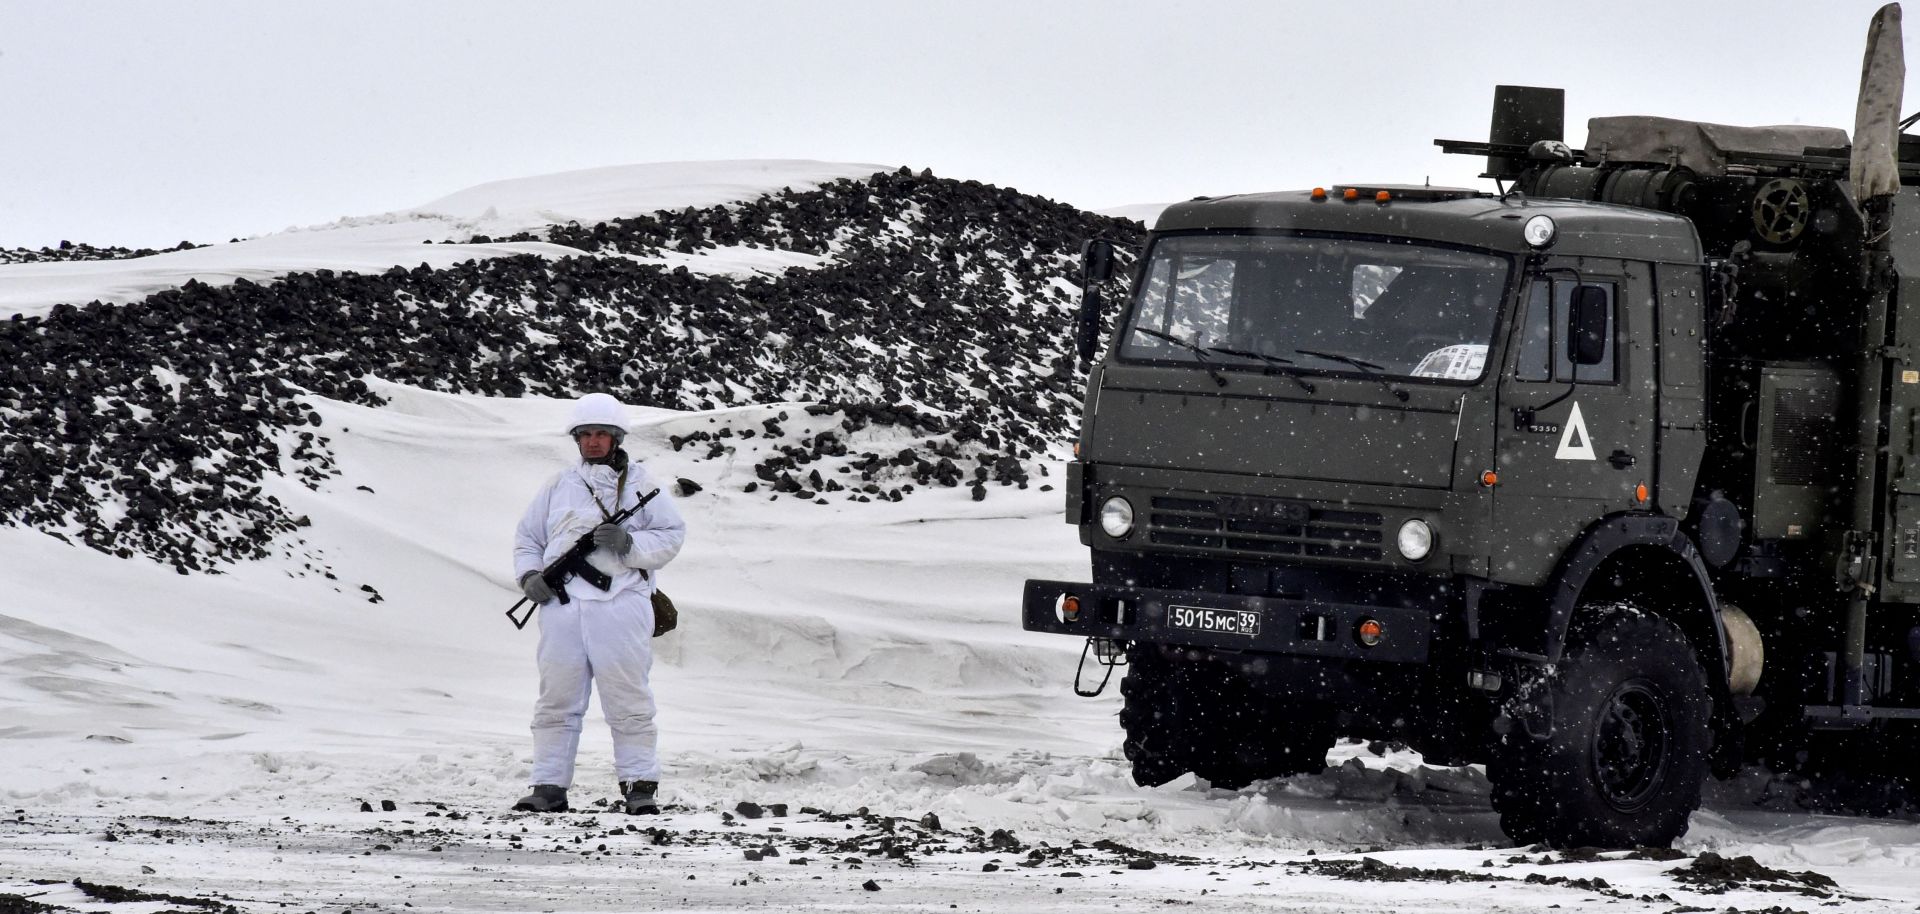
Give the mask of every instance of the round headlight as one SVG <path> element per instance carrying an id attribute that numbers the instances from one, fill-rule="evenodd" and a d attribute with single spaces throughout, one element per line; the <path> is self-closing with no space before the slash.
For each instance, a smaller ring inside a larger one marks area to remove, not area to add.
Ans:
<path id="1" fill-rule="evenodd" d="M 1540 214 L 1532 217 L 1525 222 L 1523 228 L 1523 238 L 1531 246 L 1537 248 L 1543 248 L 1551 244 L 1555 237 L 1557 229 L 1554 219 L 1544 214 Z"/>
<path id="2" fill-rule="evenodd" d="M 1134 511 L 1132 506 L 1126 499 L 1117 496 L 1108 499 L 1103 505 L 1100 512 L 1100 524 L 1103 531 L 1112 538 L 1123 538 L 1132 531 L 1134 523 Z"/>
<path id="3" fill-rule="evenodd" d="M 1416 518 L 1407 520 L 1399 529 L 1397 537 L 1397 547 L 1401 554 L 1410 561 L 1418 561 L 1424 559 L 1432 550 L 1434 539 L 1432 528 L 1424 521 Z"/>

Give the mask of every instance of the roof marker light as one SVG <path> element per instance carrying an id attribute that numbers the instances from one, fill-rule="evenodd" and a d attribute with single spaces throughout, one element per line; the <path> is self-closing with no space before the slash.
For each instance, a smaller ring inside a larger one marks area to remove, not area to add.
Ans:
<path id="1" fill-rule="evenodd" d="M 1391 195 L 1389 191 L 1383 189 L 1378 191 L 1375 195 L 1375 201 L 1379 203 L 1385 203 L 1390 201 Z"/>
<path id="2" fill-rule="evenodd" d="M 1311 190 L 1310 198 L 1315 201 L 1324 201 L 1327 197 L 1327 193 L 1325 187 L 1316 187 Z"/>
<path id="3" fill-rule="evenodd" d="M 1359 197 L 1359 192 L 1357 188 L 1349 187 L 1344 190 L 1343 197 L 1347 202 L 1356 201 Z"/>

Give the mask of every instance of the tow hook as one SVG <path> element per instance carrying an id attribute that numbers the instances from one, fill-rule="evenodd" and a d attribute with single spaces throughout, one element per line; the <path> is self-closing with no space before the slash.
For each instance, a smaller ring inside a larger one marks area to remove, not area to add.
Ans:
<path id="1" fill-rule="evenodd" d="M 1127 664 L 1126 652 L 1129 645 L 1125 641 L 1096 636 L 1087 638 L 1075 676 L 1074 691 L 1080 697 L 1095 697 L 1103 693 L 1111 678 L 1115 667 Z M 1106 670 L 1099 684 L 1090 691 L 1083 687 L 1082 682 L 1089 655 L 1093 656 Z"/>

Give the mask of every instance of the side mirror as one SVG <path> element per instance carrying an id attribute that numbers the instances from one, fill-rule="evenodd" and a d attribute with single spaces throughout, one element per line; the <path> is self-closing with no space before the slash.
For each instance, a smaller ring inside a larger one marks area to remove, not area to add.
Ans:
<path id="1" fill-rule="evenodd" d="M 1097 287 L 1112 277 L 1115 257 L 1113 243 L 1104 239 L 1089 239 L 1082 246 L 1082 283 L 1080 308 L 1076 324 L 1076 349 L 1083 366 L 1091 361 L 1096 350 L 1101 308 Z"/>
<path id="2" fill-rule="evenodd" d="M 1083 283 L 1094 284 L 1105 282 L 1111 278 L 1114 264 L 1114 249 L 1112 243 L 1104 239 L 1090 239 L 1083 244 L 1081 252 Z"/>
<path id="3" fill-rule="evenodd" d="M 1609 300 L 1604 288 L 1592 285 L 1581 285 L 1574 288 L 1569 311 L 1569 332 L 1566 347 L 1566 358 L 1574 365 L 1600 365 L 1605 357 L 1609 328 Z"/>

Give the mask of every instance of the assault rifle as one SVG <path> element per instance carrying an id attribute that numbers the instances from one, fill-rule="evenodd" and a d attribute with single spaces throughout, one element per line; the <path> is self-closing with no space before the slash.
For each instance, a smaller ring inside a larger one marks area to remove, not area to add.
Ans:
<path id="1" fill-rule="evenodd" d="M 603 592 L 610 588 L 612 577 L 592 566 L 586 559 L 596 548 L 591 530 L 584 534 L 567 550 L 539 573 L 561 604 L 570 603 L 566 590 L 566 582 L 576 575 Z M 539 605 L 523 597 L 505 612 L 518 629 L 523 629 Z M 619 524 L 646 506 L 661 491 L 656 489 L 642 496 L 633 506 L 613 513 L 603 523 Z M 527 608 L 522 616 L 518 612 L 524 604 Z"/>

